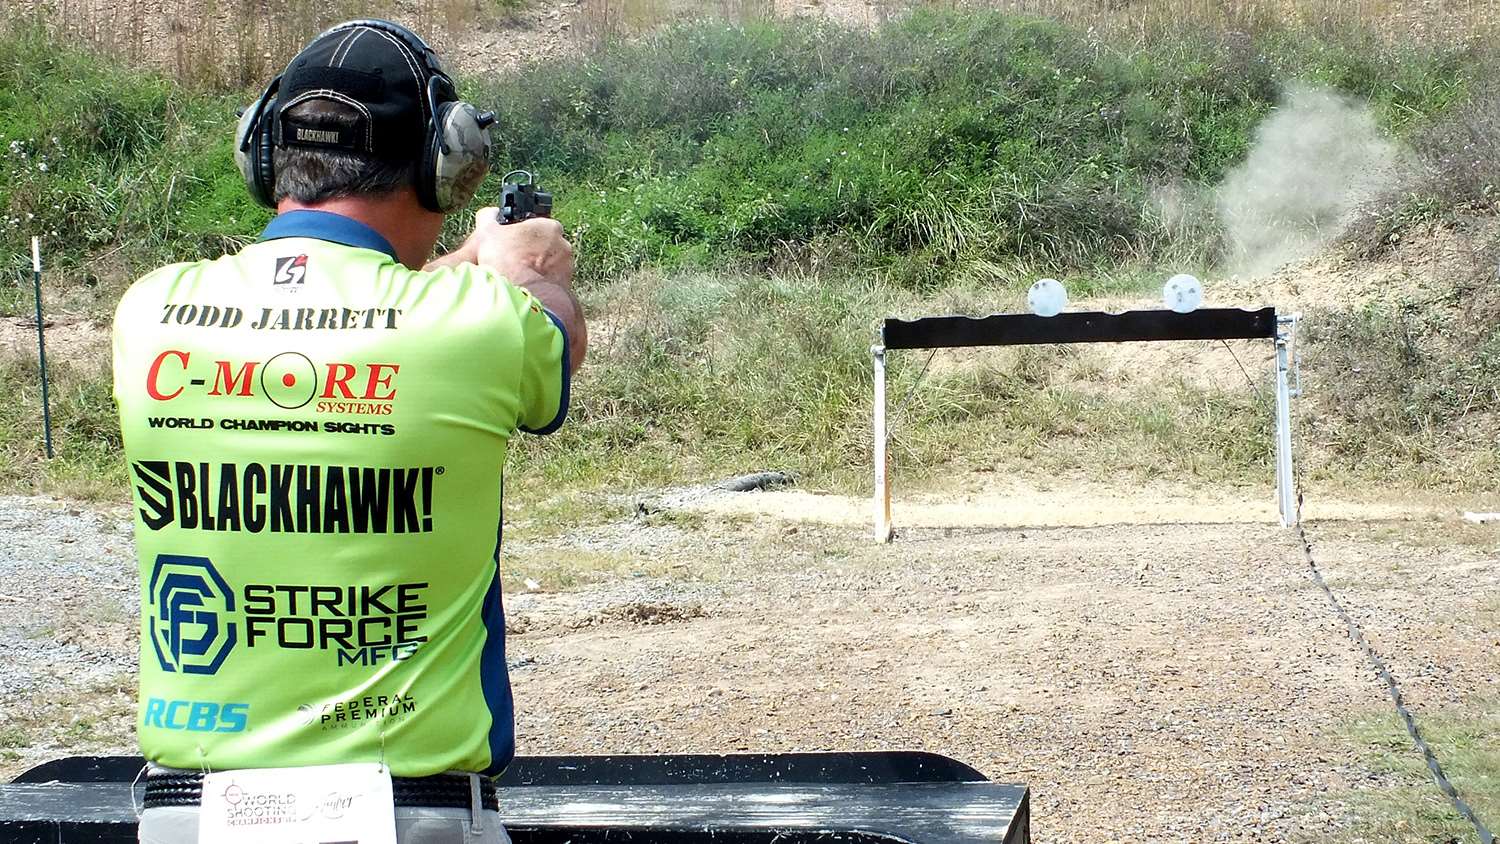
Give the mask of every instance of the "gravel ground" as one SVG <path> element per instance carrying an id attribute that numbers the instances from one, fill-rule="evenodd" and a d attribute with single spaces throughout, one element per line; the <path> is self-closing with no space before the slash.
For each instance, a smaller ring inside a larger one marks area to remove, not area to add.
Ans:
<path id="1" fill-rule="evenodd" d="M 138 600 L 128 511 L 38 498 L 0 496 L 0 608 L 0 650 L 5 654 L 4 671 L 0 671 L 0 698 L 10 703 L 0 713 L 0 776 L 70 752 L 121 747 L 133 741 L 132 699 L 136 659 Z"/>
<path id="2" fill-rule="evenodd" d="M 711 580 L 720 593 L 703 616 L 668 625 L 609 625 L 576 629 L 546 595 L 511 602 L 530 630 L 513 640 L 512 652 L 533 662 L 516 676 L 521 739 L 528 752 L 700 751 L 921 748 L 956 756 L 998 779 L 1031 784 L 1038 840 L 1346 840 L 1347 812 L 1334 796 L 1369 780 L 1354 750 L 1333 738 L 1347 719 L 1383 706 L 1382 693 L 1306 576 L 1297 547 L 1284 533 L 1251 526 L 1190 526 L 933 533 L 878 550 L 839 532 L 803 525 L 741 537 Z M 1485 670 L 1438 676 L 1429 667 L 1450 664 L 1445 653 L 1403 648 L 1372 622 L 1372 636 L 1387 649 L 1417 701 L 1447 702 L 1493 691 L 1495 655 L 1469 652 Z M 1400 628 L 1435 623 L 1467 598 L 1457 585 L 1427 577 L 1420 603 L 1384 619 Z M 1364 590 L 1401 592 L 1378 547 L 1359 545 Z M 1440 552 L 1425 562 L 1430 567 L 1463 567 L 1473 561 L 1463 552 Z"/>
<path id="3" fill-rule="evenodd" d="M 912 530 L 894 546 L 874 546 L 860 529 L 766 517 L 709 519 L 660 510 L 628 521 L 573 532 L 565 539 L 514 545 L 517 558 L 614 551 L 620 566 L 601 583 L 561 592 L 513 589 L 507 600 L 521 753 L 927 749 L 973 764 L 994 779 L 1029 784 L 1038 841 L 1356 840 L 1348 795 L 1386 786 L 1341 731 L 1352 719 L 1385 711 L 1385 696 L 1309 578 L 1292 535 L 1266 525 L 1206 524 L 1037 529 Z M 136 601 L 123 510 L 98 511 L 40 498 L 0 498 L 0 640 L 10 657 L 1 688 L 19 705 L 0 716 L 4 775 L 66 752 L 128 751 Z M 1418 713 L 1499 697 L 1500 528 L 1421 522 L 1321 522 L 1311 527 L 1325 573 L 1391 664 Z M 648 564 L 669 576 L 631 576 Z"/>
<path id="4" fill-rule="evenodd" d="M 96 509 L 42 498 L 0 497 L 0 532 L 6 552 L 0 559 L 0 632 L 8 658 L 5 672 L 0 675 L 0 696 L 8 699 L 48 692 L 56 682 L 85 683 L 135 670 L 134 618 L 139 614 L 128 511 Z"/>

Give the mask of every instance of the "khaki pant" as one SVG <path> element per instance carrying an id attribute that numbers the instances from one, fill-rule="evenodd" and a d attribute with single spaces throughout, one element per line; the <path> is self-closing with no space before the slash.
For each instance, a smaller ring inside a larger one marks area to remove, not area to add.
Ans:
<path id="1" fill-rule="evenodd" d="M 502 825 L 499 814 L 491 810 L 481 810 L 479 816 L 480 830 L 475 832 L 471 823 L 471 813 L 469 809 L 406 807 L 394 808 L 397 844 L 510 844 L 510 840 Z M 139 834 L 140 844 L 199 844 L 199 808 L 169 806 L 146 809 L 141 816 Z"/>

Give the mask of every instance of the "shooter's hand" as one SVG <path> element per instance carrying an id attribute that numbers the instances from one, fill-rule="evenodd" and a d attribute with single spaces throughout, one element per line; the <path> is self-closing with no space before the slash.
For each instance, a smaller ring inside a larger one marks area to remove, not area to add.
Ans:
<path id="1" fill-rule="evenodd" d="M 561 224 L 552 219 L 539 217 L 504 225 L 499 222 L 497 207 L 486 207 L 477 212 L 474 230 L 459 248 L 427 264 L 425 269 L 430 271 L 465 263 L 473 263 L 489 267 L 532 294 L 544 307 L 561 321 L 568 337 L 570 371 L 576 370 L 583 360 L 587 345 L 587 328 L 582 311 L 571 285 L 575 267 L 572 248 L 564 237 Z"/>
<path id="2" fill-rule="evenodd" d="M 552 219 L 539 217 L 504 225 L 499 222 L 497 207 L 487 207 L 477 211 L 475 229 L 458 249 L 428 265 L 428 269 L 465 262 L 487 266 L 529 292 L 562 323 L 568 337 L 570 371 L 575 371 L 583 360 L 587 346 L 587 328 L 582 311 L 571 285 L 575 266 L 572 247 L 564 237 L 561 224 Z"/>
<path id="3" fill-rule="evenodd" d="M 528 281 L 541 279 L 570 287 L 574 266 L 571 246 L 563 236 L 561 225 L 550 218 L 535 218 L 503 226 L 499 221 L 497 207 L 487 207 L 477 211 L 474 230 L 457 249 L 428 263 L 424 268 L 429 271 L 464 263 L 477 263 L 491 267 L 515 283 L 525 287 Z"/>
<path id="4" fill-rule="evenodd" d="M 475 230 L 468 240 L 475 244 L 474 262 L 495 269 L 514 283 L 528 288 L 531 281 L 544 281 L 570 289 L 575 267 L 572 248 L 564 236 L 561 224 L 549 218 L 534 218 L 506 225 L 499 224 L 497 208 L 482 208 L 477 214 Z"/>

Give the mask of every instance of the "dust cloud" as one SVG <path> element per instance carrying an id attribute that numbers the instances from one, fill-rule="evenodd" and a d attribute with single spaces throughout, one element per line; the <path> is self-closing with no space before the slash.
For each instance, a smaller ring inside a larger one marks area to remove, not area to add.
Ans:
<path id="1" fill-rule="evenodd" d="M 1240 274 L 1260 275 L 1315 252 L 1343 232 L 1358 206 L 1396 179 L 1402 153 L 1376 123 L 1368 105 L 1332 91 L 1300 83 L 1288 86 L 1277 109 L 1258 126 L 1248 159 L 1229 173 L 1217 192 L 1217 203 L 1229 250 L 1229 265 Z"/>

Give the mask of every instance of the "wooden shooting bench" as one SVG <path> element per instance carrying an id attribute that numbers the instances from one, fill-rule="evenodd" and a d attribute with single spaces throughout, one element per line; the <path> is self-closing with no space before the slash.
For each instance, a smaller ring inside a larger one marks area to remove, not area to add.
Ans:
<path id="1" fill-rule="evenodd" d="M 1025 786 L 994 784 L 970 767 L 941 755 L 913 752 L 714 755 L 518 757 L 499 782 L 502 817 L 514 844 L 592 844 L 596 841 L 741 844 L 817 842 L 873 842 L 1029 844 L 1029 792 Z M 139 757 L 71 757 L 40 765 L 0 788 L 0 840 L 12 844 L 134 844 L 142 786 L 132 785 L 144 764 Z"/>

